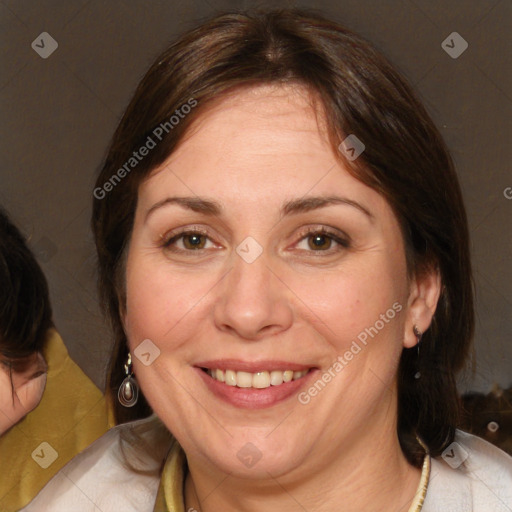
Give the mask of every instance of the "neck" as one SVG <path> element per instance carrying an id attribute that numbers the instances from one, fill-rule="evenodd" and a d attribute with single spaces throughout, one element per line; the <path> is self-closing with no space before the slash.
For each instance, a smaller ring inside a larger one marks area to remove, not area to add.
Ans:
<path id="1" fill-rule="evenodd" d="M 270 474 L 268 479 L 255 481 L 207 471 L 191 459 L 185 483 L 185 511 L 210 512 L 221 510 L 229 512 L 289 511 L 330 512 L 334 510 L 343 510 L 343 512 L 395 510 L 406 511 L 412 502 L 420 480 L 421 470 L 410 465 L 403 455 L 394 429 L 382 430 L 381 423 L 376 432 L 372 432 L 332 455 L 327 462 L 324 457 L 317 466 L 312 465 L 306 473 L 290 473 L 274 479 Z"/>

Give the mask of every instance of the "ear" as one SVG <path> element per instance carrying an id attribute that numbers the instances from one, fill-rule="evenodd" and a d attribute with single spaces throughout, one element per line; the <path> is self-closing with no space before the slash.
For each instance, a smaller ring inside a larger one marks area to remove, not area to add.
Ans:
<path id="1" fill-rule="evenodd" d="M 413 329 L 415 325 L 422 334 L 429 328 L 436 309 L 441 292 L 442 285 L 440 273 L 437 267 L 432 267 L 415 276 L 411 281 L 408 302 L 408 308 L 405 326 L 404 340 L 403 343 L 406 348 L 410 348 L 416 345 L 418 341 Z"/>

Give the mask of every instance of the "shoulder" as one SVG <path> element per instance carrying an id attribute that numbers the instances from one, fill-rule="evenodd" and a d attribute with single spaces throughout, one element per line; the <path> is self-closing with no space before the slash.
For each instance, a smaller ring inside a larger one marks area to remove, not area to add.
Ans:
<path id="1" fill-rule="evenodd" d="M 465 512 L 469 510 L 476 512 L 510 512 L 512 508 L 512 457 L 492 444 L 472 434 L 457 430 L 454 442 L 444 451 L 443 456 L 432 460 L 431 471 L 426 499 L 423 508 L 423 512 L 439 512 L 449 510 L 453 512 Z"/>
<path id="2" fill-rule="evenodd" d="M 160 469 L 168 450 L 167 444 L 161 441 L 162 437 L 155 434 L 162 427 L 156 416 L 128 423 L 113 428 L 75 457 L 54 476 L 29 505 L 19 512 L 37 512 L 43 510 L 50 512 L 95 512 L 99 510 L 106 512 L 122 510 L 126 512 L 152 512 L 160 481 Z M 145 448 L 150 445 L 162 454 L 159 460 L 151 456 Z M 139 471 L 135 471 L 127 465 L 126 461 L 136 466 Z M 153 440 L 161 443 L 160 451 L 155 446 Z M 138 444 L 131 441 L 139 438 L 142 442 Z"/>

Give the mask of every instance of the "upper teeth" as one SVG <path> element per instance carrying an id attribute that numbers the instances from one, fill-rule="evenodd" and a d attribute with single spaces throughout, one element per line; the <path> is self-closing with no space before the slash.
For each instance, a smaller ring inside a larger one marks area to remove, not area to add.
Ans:
<path id="1" fill-rule="evenodd" d="M 256 388 L 260 389 L 278 385 L 298 379 L 306 375 L 309 370 L 297 371 L 288 370 L 284 371 L 275 370 L 270 372 L 264 371 L 253 373 L 229 370 L 224 371 L 219 369 L 208 369 L 207 373 L 216 380 L 231 386 L 237 386 L 243 388 Z"/>

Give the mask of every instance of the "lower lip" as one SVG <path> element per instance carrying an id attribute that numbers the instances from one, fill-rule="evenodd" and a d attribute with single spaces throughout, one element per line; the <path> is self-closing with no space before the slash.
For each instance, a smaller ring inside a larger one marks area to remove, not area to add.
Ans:
<path id="1" fill-rule="evenodd" d="M 305 387 L 317 370 L 312 368 L 304 377 L 276 386 L 261 389 L 251 388 L 242 388 L 234 386 L 230 386 L 218 381 L 210 376 L 200 368 L 195 368 L 210 391 L 215 395 L 226 402 L 237 407 L 247 409 L 260 409 L 267 408 L 284 401 L 288 399 L 299 392 L 300 388 Z"/>

